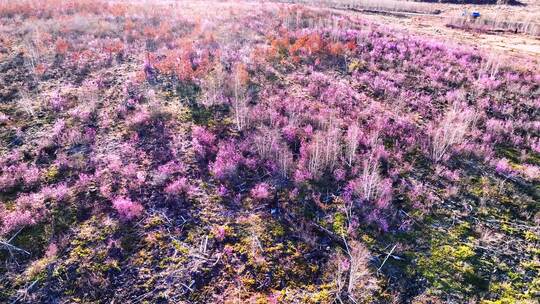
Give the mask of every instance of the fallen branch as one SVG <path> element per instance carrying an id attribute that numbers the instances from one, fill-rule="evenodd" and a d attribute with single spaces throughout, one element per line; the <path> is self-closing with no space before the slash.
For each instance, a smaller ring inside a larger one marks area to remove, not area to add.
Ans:
<path id="1" fill-rule="evenodd" d="M 377 270 L 377 272 L 379 272 L 386 262 L 390 256 L 391 256 L 397 245 L 398 244 L 395 244 L 389 253 L 388 253 L 383 262 Z"/>
<path id="2" fill-rule="evenodd" d="M 195 281 L 191 281 L 189 286 L 183 283 L 180 283 L 180 284 L 191 292 L 195 291 L 191 288 L 191 285 L 192 287 Z"/>
<path id="3" fill-rule="evenodd" d="M 36 284 L 39 281 L 36 279 L 27 287 L 22 290 L 21 290 L 17 292 L 21 294 L 18 297 L 12 301 L 11 304 L 15 304 L 16 303 L 20 300 L 26 298 L 26 297 L 30 291 Z"/>
<path id="4" fill-rule="evenodd" d="M 4 241 L 0 241 L 0 248 L 2 248 L 6 249 L 11 252 L 12 250 L 15 251 L 24 253 L 28 255 L 31 255 L 30 252 L 27 251 L 21 248 L 15 246 L 9 243 Z"/>
<path id="5" fill-rule="evenodd" d="M 31 253 L 21 248 L 15 246 L 11 244 L 12 240 L 19 234 L 22 229 L 19 229 L 13 236 L 6 241 L 0 240 L 0 249 L 7 249 L 11 256 L 13 256 L 13 251 L 19 252 L 23 253 L 27 255 L 31 255 Z"/>

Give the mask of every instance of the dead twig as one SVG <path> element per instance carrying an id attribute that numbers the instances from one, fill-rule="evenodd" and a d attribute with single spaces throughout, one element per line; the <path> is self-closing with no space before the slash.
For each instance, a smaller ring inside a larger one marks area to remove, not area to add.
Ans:
<path id="1" fill-rule="evenodd" d="M 390 256 L 391 256 L 397 245 L 398 244 L 395 244 L 387 255 L 384 260 L 380 266 L 377 270 L 378 273 L 382 268 Z"/>
<path id="2" fill-rule="evenodd" d="M 3 249 L 7 250 L 12 257 L 14 256 L 13 251 L 23 253 L 27 255 L 31 255 L 31 253 L 23 249 L 13 245 L 11 243 L 16 236 L 22 231 L 22 228 L 21 228 L 10 238 L 6 241 L 2 240 L 0 240 L 0 249 Z"/>
<path id="3" fill-rule="evenodd" d="M 15 304 L 16 303 L 20 300 L 26 298 L 26 297 L 31 289 L 37 284 L 38 280 L 36 279 L 27 287 L 22 290 L 19 290 L 18 293 L 20 294 L 16 299 L 11 302 L 11 304 Z"/>
<path id="4" fill-rule="evenodd" d="M 189 286 L 183 283 L 180 283 L 180 284 L 191 292 L 195 291 L 191 288 L 191 285 L 192 287 L 195 281 L 191 280 L 193 281 L 191 281 Z"/>

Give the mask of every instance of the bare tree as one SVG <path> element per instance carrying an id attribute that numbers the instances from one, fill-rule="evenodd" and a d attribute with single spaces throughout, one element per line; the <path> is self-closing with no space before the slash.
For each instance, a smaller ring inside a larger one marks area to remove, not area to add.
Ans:
<path id="1" fill-rule="evenodd" d="M 243 64 L 240 64 L 236 66 L 233 76 L 233 108 L 235 119 L 236 126 L 239 131 L 243 130 L 247 124 L 248 120 L 248 105 L 247 84 L 249 80 L 248 78 L 249 76 Z"/>
<path id="2" fill-rule="evenodd" d="M 482 75 L 486 75 L 492 78 L 497 74 L 500 68 L 501 62 L 500 57 L 499 59 L 496 55 L 492 55 L 486 58 L 483 58 L 480 65 L 478 77 L 480 78 Z"/>
<path id="3" fill-rule="evenodd" d="M 201 102 L 204 106 L 209 107 L 221 103 L 224 93 L 222 88 L 224 84 L 225 72 L 221 63 L 217 63 L 212 71 L 203 79 L 202 84 L 203 94 Z"/>
<path id="4" fill-rule="evenodd" d="M 354 123 L 349 127 L 345 140 L 345 147 L 346 161 L 349 166 L 352 166 L 355 160 L 356 152 L 357 148 L 358 148 L 360 132 L 361 132 L 360 128 L 359 128 L 358 124 Z"/>
<path id="5" fill-rule="evenodd" d="M 431 157 L 434 162 L 440 162 L 452 147 L 463 142 L 468 131 L 475 121 L 477 116 L 475 112 L 469 109 L 461 107 L 456 104 L 455 103 L 445 115 L 440 123 L 436 126 L 435 126 L 431 136 Z"/>
<path id="6" fill-rule="evenodd" d="M 343 237 L 349 259 L 349 273 L 347 285 L 347 296 L 355 303 L 362 302 L 368 299 L 378 287 L 376 278 L 374 277 L 369 268 L 369 262 L 371 255 L 369 251 L 362 243 L 355 241 L 349 242 Z"/>
<path id="7" fill-rule="evenodd" d="M 370 156 L 368 159 L 364 160 L 362 173 L 360 177 L 361 181 L 360 195 L 364 200 L 369 201 L 375 197 L 377 192 L 378 186 L 382 180 L 382 178 L 379 172 L 379 165 L 377 160 L 374 156 Z"/>
<path id="8" fill-rule="evenodd" d="M 19 93 L 21 97 L 21 98 L 17 100 L 17 104 L 19 108 L 19 110 L 26 112 L 29 116 L 34 116 L 35 112 L 35 103 L 31 96 L 30 95 L 26 90 L 21 90 Z"/>
<path id="9" fill-rule="evenodd" d="M 254 138 L 254 147 L 261 158 L 273 161 L 278 167 L 280 173 L 283 177 L 287 177 L 291 169 L 293 162 L 293 157 L 292 153 L 284 142 L 282 141 L 280 136 L 277 131 L 264 127 L 260 129 L 260 134 Z"/>
<path id="10" fill-rule="evenodd" d="M 339 157 L 341 148 L 340 143 L 340 135 L 337 127 L 332 127 L 328 130 L 315 134 L 314 138 L 310 146 L 310 152 L 308 169 L 312 176 L 316 178 L 321 176 L 324 170 L 332 170 L 335 166 Z"/>

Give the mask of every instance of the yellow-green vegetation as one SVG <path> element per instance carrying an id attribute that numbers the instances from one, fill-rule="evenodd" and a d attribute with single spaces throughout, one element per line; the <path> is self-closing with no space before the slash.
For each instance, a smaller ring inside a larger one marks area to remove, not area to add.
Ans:
<path id="1" fill-rule="evenodd" d="M 45 256 L 33 262 L 27 267 L 22 276 L 21 279 L 22 282 L 31 282 L 45 278 L 46 274 L 47 267 L 56 260 L 56 255 L 52 255 L 50 256 Z"/>
<path id="2" fill-rule="evenodd" d="M 322 286 L 317 286 L 317 290 L 305 298 L 305 303 L 322 304 L 327 303 L 331 303 L 334 299 L 332 292 L 332 291 L 329 287 L 329 285 L 324 285 Z M 313 290 L 313 288 L 308 288 L 308 292 L 309 291 Z"/>
<path id="3" fill-rule="evenodd" d="M 497 295 L 498 300 L 484 300 L 480 303 L 485 304 L 515 304 L 522 303 L 526 304 L 531 303 L 537 303 L 538 297 L 540 293 L 540 278 L 534 278 L 533 281 L 526 284 L 520 283 L 516 283 L 512 280 L 510 281 L 499 283 L 492 283 L 489 288 L 489 291 Z M 523 288 L 525 291 L 523 292 Z"/>
<path id="4" fill-rule="evenodd" d="M 348 72 L 350 73 L 363 69 L 366 65 L 366 63 L 364 61 L 356 59 L 352 59 L 348 65 Z"/>
<path id="5" fill-rule="evenodd" d="M 537 233 L 536 233 L 532 231 L 528 231 L 528 230 L 524 232 L 524 238 L 529 242 L 536 242 L 540 239 Z"/>
<path id="6" fill-rule="evenodd" d="M 275 282 L 281 282 L 289 287 L 300 287 L 309 282 L 313 276 L 319 271 L 318 265 L 309 263 L 301 254 L 307 250 L 305 244 L 292 241 L 285 238 L 287 234 L 286 228 L 280 222 L 270 218 L 262 218 L 258 216 L 251 216 L 245 223 L 235 229 L 236 235 L 239 239 L 233 246 L 233 252 L 240 257 L 247 259 L 245 265 L 241 267 L 241 281 L 245 288 L 254 290 L 265 281 L 268 276 L 272 276 Z M 274 284 L 269 287 L 275 288 L 279 288 L 280 284 Z"/>
<path id="7" fill-rule="evenodd" d="M 46 182 L 54 182 L 59 176 L 60 172 L 58 166 L 54 165 L 51 165 L 44 173 L 43 177 Z"/>
<path id="8" fill-rule="evenodd" d="M 336 213 L 334 216 L 334 220 L 332 226 L 334 234 L 335 233 L 338 235 L 345 235 L 347 228 L 347 219 L 345 214 L 341 213 Z"/>
<path id="9" fill-rule="evenodd" d="M 535 165 L 540 165 L 540 154 L 532 152 L 525 155 L 525 157 L 522 157 L 521 153 L 516 149 L 512 147 L 507 147 L 509 146 L 504 147 L 500 146 L 502 147 L 497 147 L 497 152 L 503 157 L 511 161 L 511 166 L 515 166 L 519 165 L 523 163 L 529 163 Z"/>
<path id="10" fill-rule="evenodd" d="M 66 259 L 62 259 L 59 264 L 55 265 L 55 269 L 53 271 L 57 276 L 61 276 L 63 272 L 67 271 L 68 265 L 75 265 L 77 273 L 85 273 L 89 272 L 97 274 L 100 273 L 105 273 L 111 270 L 121 271 L 117 260 L 108 257 L 108 253 L 105 247 L 105 242 L 118 228 L 118 224 L 107 218 L 99 218 L 93 217 L 81 225 L 77 234 L 71 244 L 71 248 Z"/>
<path id="11" fill-rule="evenodd" d="M 431 284 L 430 290 L 435 294 L 441 291 L 452 291 L 456 292 L 469 293 L 478 288 L 486 288 L 487 283 L 484 278 L 479 276 L 475 259 L 476 255 L 470 236 L 470 225 L 467 223 L 462 223 L 452 228 L 446 232 L 438 232 L 431 237 L 429 253 L 420 256 L 418 260 L 418 270 Z"/>
<path id="12" fill-rule="evenodd" d="M 307 284 L 300 289 L 287 287 L 288 288 L 283 289 L 278 293 L 274 293 L 274 298 L 278 300 L 278 303 L 291 303 L 314 304 L 327 304 L 334 303 L 335 297 L 335 286 L 332 284 L 323 284 L 317 285 L 311 284 Z"/>

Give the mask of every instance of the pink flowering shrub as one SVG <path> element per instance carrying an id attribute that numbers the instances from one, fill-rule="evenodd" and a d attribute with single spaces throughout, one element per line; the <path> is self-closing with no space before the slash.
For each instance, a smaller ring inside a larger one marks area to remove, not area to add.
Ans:
<path id="1" fill-rule="evenodd" d="M 127 125 L 135 129 L 143 127 L 149 125 L 151 122 L 151 114 L 149 110 L 143 107 L 144 108 L 140 108 L 133 114 L 127 119 Z"/>
<path id="2" fill-rule="evenodd" d="M 35 224 L 36 222 L 34 216 L 30 210 L 18 210 L 6 213 L 1 216 L 0 217 L 2 224 L 0 231 L 0 235 L 6 235 L 11 232 L 23 227 Z"/>
<path id="3" fill-rule="evenodd" d="M 210 153 L 215 152 L 216 145 L 216 136 L 205 128 L 198 126 L 194 126 L 192 132 L 192 143 L 194 150 L 198 155 L 202 159 L 206 158 L 207 154 Z"/>
<path id="4" fill-rule="evenodd" d="M 187 178 L 183 177 L 180 178 L 175 180 L 166 186 L 165 190 L 165 194 L 166 193 L 170 195 L 185 195 L 190 193 L 191 187 L 189 183 Z"/>
<path id="5" fill-rule="evenodd" d="M 78 179 L 73 187 L 79 191 L 83 191 L 87 190 L 89 186 L 90 186 L 95 182 L 94 177 L 88 174 L 83 173 L 79 174 Z"/>
<path id="6" fill-rule="evenodd" d="M 212 231 L 213 234 L 217 241 L 221 242 L 226 238 L 227 234 L 227 230 L 225 226 L 216 226 L 218 227 L 214 227 L 214 228 Z"/>
<path id="7" fill-rule="evenodd" d="M 1 227 L 0 225 L 0 234 L 7 234 L 15 230 L 36 224 L 44 219 L 48 213 L 45 207 L 45 200 L 49 199 L 47 191 L 43 192 L 24 194 L 19 195 L 15 201 L 14 209 L 10 210 L 4 210 L 0 209 L 0 211 L 4 211 L 0 216 Z"/>
<path id="8" fill-rule="evenodd" d="M 528 179 L 532 180 L 536 180 L 540 179 L 540 168 L 539 166 L 531 165 L 524 165 L 522 171 L 523 175 Z"/>
<path id="9" fill-rule="evenodd" d="M 162 185 L 167 182 L 167 180 L 176 174 L 183 174 L 186 172 L 186 168 L 184 164 L 176 161 L 171 161 L 159 166 L 153 174 L 153 179 L 152 177 L 153 182 L 157 185 Z"/>
<path id="10" fill-rule="evenodd" d="M 244 157 L 239 153 L 238 148 L 233 142 L 227 142 L 220 145 L 215 161 L 210 165 L 210 169 L 213 175 L 218 179 L 223 180 L 228 178 L 232 178 L 237 174 L 240 167 L 245 161 Z"/>
<path id="11" fill-rule="evenodd" d="M 52 200 L 59 202 L 63 201 L 67 199 L 69 194 L 69 189 L 65 183 L 61 183 L 53 187 L 47 186 L 41 189 L 40 193 L 43 195 L 44 199 L 47 200 L 47 199 Z"/>
<path id="12" fill-rule="evenodd" d="M 12 190 L 17 187 L 21 186 L 26 189 L 30 189 L 37 185 L 41 178 L 41 171 L 35 166 L 26 164 L 25 162 L 20 164 L 15 164 L 4 167 L 4 169 L 0 171 L 0 192 L 8 192 Z"/>
<path id="13" fill-rule="evenodd" d="M 8 116 L 5 114 L 1 112 L 0 113 L 0 125 L 6 124 L 9 120 L 9 116 Z"/>
<path id="14" fill-rule="evenodd" d="M 62 95 L 60 91 L 56 91 L 53 95 L 49 100 L 48 104 L 51 110 L 56 111 L 61 111 L 66 109 L 68 105 L 68 99 L 63 96 Z"/>
<path id="15" fill-rule="evenodd" d="M 509 163 L 507 159 L 503 158 L 501 159 L 499 159 L 495 164 L 495 169 L 497 173 L 503 174 L 507 174 L 511 172 L 512 170 Z"/>
<path id="16" fill-rule="evenodd" d="M 270 186 L 266 183 L 263 182 L 256 185 L 251 189 L 250 193 L 252 197 L 256 200 L 261 201 L 265 200 L 269 198 L 271 194 L 270 190 Z"/>
<path id="17" fill-rule="evenodd" d="M 142 214 L 143 210 L 143 206 L 139 203 L 133 201 L 128 198 L 122 197 L 118 197 L 113 200 L 113 206 L 118 213 L 121 219 L 124 220 L 129 221 L 138 217 Z"/>

